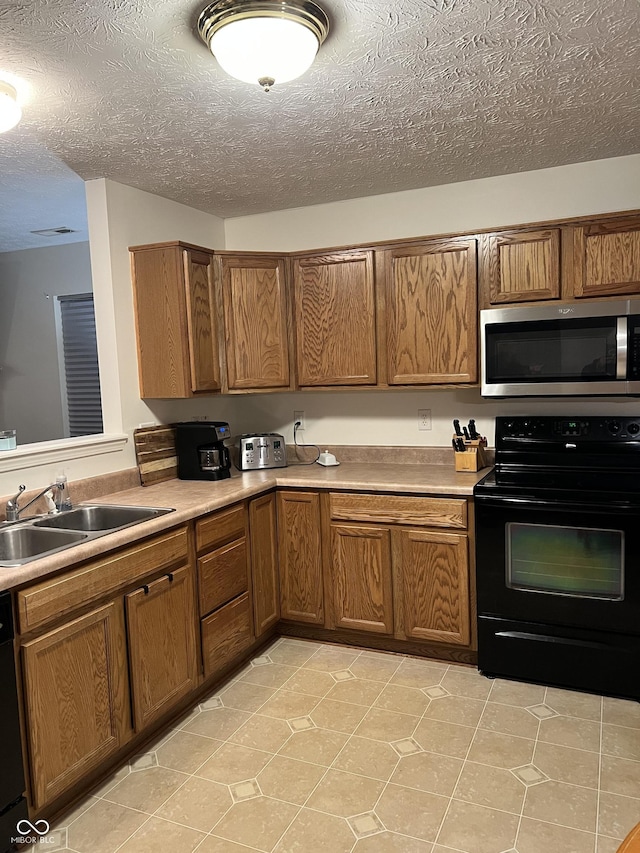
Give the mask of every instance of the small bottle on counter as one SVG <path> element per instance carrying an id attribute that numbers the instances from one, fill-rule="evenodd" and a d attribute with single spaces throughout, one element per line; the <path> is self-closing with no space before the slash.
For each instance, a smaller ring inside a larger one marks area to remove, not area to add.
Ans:
<path id="1" fill-rule="evenodd" d="M 69 495 L 67 481 L 67 477 L 63 475 L 56 478 L 56 485 L 58 486 L 57 493 L 55 497 L 55 502 L 57 510 L 60 511 L 68 510 L 72 509 L 72 502 Z"/>

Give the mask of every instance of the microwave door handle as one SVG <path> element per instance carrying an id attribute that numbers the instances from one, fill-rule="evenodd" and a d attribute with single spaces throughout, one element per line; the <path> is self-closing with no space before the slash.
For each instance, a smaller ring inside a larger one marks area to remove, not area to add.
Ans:
<path id="1" fill-rule="evenodd" d="M 616 379 L 623 380 L 627 378 L 627 345 L 628 335 L 627 331 L 628 321 L 626 316 L 617 317 L 616 338 L 617 359 L 616 364 Z"/>

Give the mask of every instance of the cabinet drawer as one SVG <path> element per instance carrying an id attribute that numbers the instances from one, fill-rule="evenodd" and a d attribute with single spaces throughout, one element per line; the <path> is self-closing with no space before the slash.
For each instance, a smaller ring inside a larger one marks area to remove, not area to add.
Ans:
<path id="1" fill-rule="evenodd" d="M 253 642 L 253 634 L 249 598 L 248 594 L 244 594 L 213 613 L 202 621 L 202 643 L 205 678 L 220 670 L 238 656 Z"/>
<path id="2" fill-rule="evenodd" d="M 467 502 L 463 499 L 420 497 L 407 497 L 391 495 L 370 495 L 347 493 L 331 493 L 330 498 L 330 513 L 332 519 L 403 524 L 415 526 L 456 528 L 465 529 L 467 525 Z"/>
<path id="3" fill-rule="evenodd" d="M 230 540 L 239 538 L 247 535 L 246 509 L 244 505 L 240 505 L 227 510 L 219 512 L 200 520 L 196 524 L 196 546 L 199 553 L 212 547 Z"/>
<path id="4" fill-rule="evenodd" d="M 141 579 L 153 572 L 178 563 L 184 564 L 188 558 L 188 540 L 186 527 L 180 527 L 167 534 L 150 539 L 129 548 L 118 551 L 103 559 L 91 562 L 77 569 L 19 592 L 17 596 L 20 633 L 26 633 Z"/>
<path id="5" fill-rule="evenodd" d="M 203 616 L 248 590 L 247 542 L 244 537 L 214 551 L 210 554 L 198 560 L 198 578 L 200 614 Z"/>

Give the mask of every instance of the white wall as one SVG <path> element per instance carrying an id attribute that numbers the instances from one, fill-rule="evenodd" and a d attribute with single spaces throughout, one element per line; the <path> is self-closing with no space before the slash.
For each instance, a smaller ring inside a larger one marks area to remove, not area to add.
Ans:
<path id="1" fill-rule="evenodd" d="M 136 349 L 128 246 L 173 240 L 181 240 L 212 248 L 222 248 L 224 244 L 223 221 L 219 218 L 168 200 L 110 181 L 100 179 L 86 183 L 86 190 L 99 356 L 105 433 L 131 433 L 141 423 L 164 422 L 191 417 L 192 403 L 157 403 L 157 413 L 139 399 Z M 18 483 L 23 482 L 31 489 L 52 482 L 59 473 L 65 473 L 71 481 L 135 466 L 134 446 L 129 439 L 123 451 L 88 456 L 83 455 L 63 463 L 34 464 L 32 460 L 25 462 L 24 470 L 0 473 L 0 495 L 14 493 Z"/>
<path id="2" fill-rule="evenodd" d="M 446 233 L 462 232 L 553 219 L 640 208 L 640 154 L 420 189 L 225 220 L 226 248 L 231 250 L 292 251 Z"/>
<path id="3" fill-rule="evenodd" d="M 122 428 L 128 433 L 143 423 L 160 422 L 153 413 L 157 410 L 162 421 L 181 418 L 185 403 L 145 403 L 139 399 L 138 374 L 130 267 L 129 246 L 174 240 L 181 240 L 209 248 L 224 248 L 223 220 L 159 197 L 114 182 L 101 180 L 87 182 L 87 197 L 96 306 L 98 342 L 101 369 L 106 364 L 105 391 L 109 393 L 109 401 L 105 408 L 112 415 L 119 406 Z M 134 457 L 130 456 L 131 464 L 135 464 Z"/>
<path id="4" fill-rule="evenodd" d="M 636 415 L 640 420 L 640 402 L 622 398 L 576 398 L 507 400 L 492 401 L 482 398 L 478 389 L 457 390 L 363 391 L 333 393 L 311 392 L 253 396 L 239 399 L 232 428 L 237 432 L 271 431 L 283 434 L 288 443 L 293 443 L 293 412 L 301 410 L 305 412 L 306 430 L 298 433 L 298 442 L 325 445 L 353 445 L 380 446 L 379 452 L 371 461 L 384 461 L 384 446 L 449 446 L 451 442 L 453 417 L 465 425 L 471 417 L 476 420 L 477 428 L 493 445 L 495 416 L 520 414 L 595 415 Z M 418 431 L 418 409 L 431 409 L 432 427 L 431 431 Z"/>
<path id="5" fill-rule="evenodd" d="M 225 220 L 226 249 L 290 251 L 361 243 L 450 232 L 454 233 L 538 221 L 640 208 L 640 154 L 629 156 L 397 193 Z M 493 418 L 498 414 L 554 413 L 592 414 L 613 412 L 640 415 L 640 401 L 620 398 L 502 401 L 484 401 L 477 389 L 454 391 L 353 392 L 268 395 L 243 399 L 238 403 L 238 428 L 245 430 L 271 429 L 283 433 L 291 441 L 294 409 L 304 409 L 307 422 L 303 440 L 316 443 L 380 445 L 449 445 L 452 417 L 477 419 L 478 427 L 493 441 Z M 426 432 L 417 430 L 417 409 L 431 408 L 433 429 Z"/>

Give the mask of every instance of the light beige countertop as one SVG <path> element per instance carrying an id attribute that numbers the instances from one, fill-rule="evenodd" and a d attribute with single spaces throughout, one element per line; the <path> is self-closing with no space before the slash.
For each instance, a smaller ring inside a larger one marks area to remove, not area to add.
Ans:
<path id="1" fill-rule="evenodd" d="M 173 508 L 174 512 L 77 545 L 18 567 L 0 567 L 0 591 L 19 587 L 38 580 L 63 569 L 103 555 L 112 550 L 134 544 L 139 540 L 159 533 L 177 525 L 277 487 L 290 488 L 323 489 L 438 495 L 471 496 L 475 484 L 490 471 L 488 467 L 477 473 L 455 472 L 452 465 L 434 464 L 378 464 L 351 462 L 327 468 L 317 465 L 291 465 L 286 468 L 255 472 L 233 473 L 230 479 L 219 481 L 190 481 L 174 479 L 144 487 L 140 486 L 104 495 L 86 502 Z"/>

